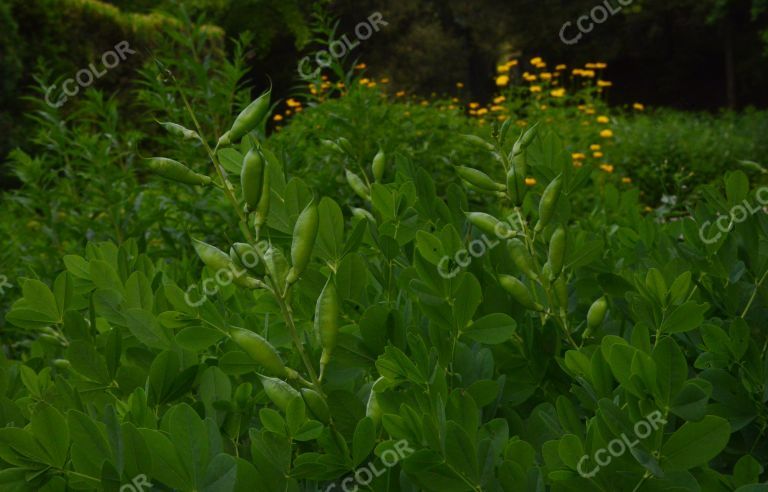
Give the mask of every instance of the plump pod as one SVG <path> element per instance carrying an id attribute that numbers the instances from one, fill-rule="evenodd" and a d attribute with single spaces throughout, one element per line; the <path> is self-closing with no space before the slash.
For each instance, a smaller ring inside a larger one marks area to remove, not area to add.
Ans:
<path id="1" fill-rule="evenodd" d="M 285 281 L 289 267 L 285 257 L 280 249 L 271 245 L 264 254 L 264 261 L 268 272 L 275 286 L 280 293 L 285 292 Z"/>
<path id="2" fill-rule="evenodd" d="M 286 411 L 291 401 L 295 398 L 300 398 L 301 396 L 299 392 L 286 382 L 279 379 L 266 376 L 259 374 L 260 380 L 269 399 L 279 408 L 284 411 Z"/>
<path id="3" fill-rule="evenodd" d="M 367 185 L 363 181 L 358 175 L 348 170 L 345 170 L 345 174 L 347 182 L 356 194 L 361 198 L 369 202 L 370 197 Z"/>
<path id="4" fill-rule="evenodd" d="M 457 174 L 465 181 L 481 190 L 490 191 L 505 191 L 506 187 L 505 185 L 495 182 L 491 177 L 479 170 L 465 166 L 456 166 Z"/>
<path id="5" fill-rule="evenodd" d="M 382 410 L 379 405 L 376 392 L 372 388 L 370 392 L 368 400 L 366 406 L 366 416 L 372 419 L 377 428 L 381 420 L 383 414 Z"/>
<path id="6" fill-rule="evenodd" d="M 549 264 L 550 262 L 553 277 L 557 277 L 562 271 L 566 250 L 566 234 L 565 230 L 562 226 L 558 226 L 550 239 L 549 248 Z"/>
<path id="7" fill-rule="evenodd" d="M 587 314 L 587 320 L 588 328 L 592 329 L 601 325 L 605 318 L 607 312 L 608 304 L 605 297 L 601 297 L 594 302 L 590 307 Z"/>
<path id="8" fill-rule="evenodd" d="M 551 181 L 544 191 L 539 206 L 539 219 L 535 228 L 538 232 L 548 225 L 555 213 L 558 201 L 560 197 L 562 189 L 562 175 L 559 175 Z"/>
<path id="9" fill-rule="evenodd" d="M 364 209 L 360 208 L 353 207 L 351 210 L 352 210 L 353 217 L 354 216 L 358 218 L 366 220 L 370 220 L 371 222 L 376 223 L 375 219 L 371 213 Z"/>
<path id="10" fill-rule="evenodd" d="M 182 137 L 182 138 L 190 140 L 199 140 L 200 138 L 196 132 L 176 123 L 168 122 L 157 122 L 164 128 L 173 135 Z"/>
<path id="11" fill-rule="evenodd" d="M 379 150 L 375 156 L 373 160 L 372 167 L 372 173 L 376 182 L 380 183 L 382 180 L 386 166 L 386 156 L 383 150 Z"/>
<path id="12" fill-rule="evenodd" d="M 339 330 L 340 304 L 337 291 L 331 278 L 329 278 L 318 298 L 316 305 L 314 325 L 315 330 L 318 334 L 323 348 L 322 355 L 320 360 L 321 374 L 326 366 L 335 347 Z"/>
<path id="13" fill-rule="evenodd" d="M 294 227 L 291 250 L 291 254 L 292 266 L 287 276 L 286 281 L 289 285 L 295 282 L 304 271 L 310 260 L 318 229 L 319 219 L 317 206 L 313 199 L 300 214 Z"/>
<path id="14" fill-rule="evenodd" d="M 238 141 L 244 136 L 253 129 L 263 120 L 266 115 L 270 105 L 271 89 L 248 105 L 236 118 L 230 130 L 225 134 L 227 137 L 226 141 L 220 143 L 225 144 Z"/>
<path id="15" fill-rule="evenodd" d="M 250 210 L 255 210 L 258 206 L 259 200 L 261 196 L 265 163 L 264 159 L 259 150 L 255 148 L 251 148 L 244 158 L 240 176 L 242 192 L 244 200 Z"/>
<path id="16" fill-rule="evenodd" d="M 161 157 L 154 157 L 149 160 L 148 165 L 153 172 L 167 179 L 191 185 L 206 185 L 212 182 L 210 177 L 195 172 L 183 164 L 175 160 Z"/>
<path id="17" fill-rule="evenodd" d="M 529 289 L 517 278 L 509 275 L 500 275 L 499 277 L 500 283 L 505 290 L 510 293 L 517 302 L 527 309 L 538 311 L 542 311 L 543 307 L 534 301 Z"/>
<path id="18" fill-rule="evenodd" d="M 193 245 L 198 255 L 206 266 L 214 270 L 227 269 L 232 265 L 231 258 L 225 253 L 216 247 L 193 238 Z"/>
<path id="19" fill-rule="evenodd" d="M 302 388 L 300 392 L 307 406 L 317 419 L 322 422 L 327 424 L 330 420 L 330 410 L 324 398 L 317 392 L 308 388 Z"/>
<path id="20" fill-rule="evenodd" d="M 268 216 L 270 204 L 271 195 L 269 166 L 264 166 L 261 190 L 259 199 L 255 209 L 254 218 L 254 226 L 257 232 L 259 231 L 266 221 Z"/>
<path id="21" fill-rule="evenodd" d="M 244 382 L 239 385 L 236 389 L 234 395 L 234 399 L 240 408 L 246 408 L 247 404 L 251 397 L 253 389 L 253 385 L 248 382 Z"/>
<path id="22" fill-rule="evenodd" d="M 287 373 L 285 365 L 282 359 L 275 348 L 265 339 L 259 335 L 249 330 L 234 327 L 230 329 L 230 336 L 235 343 L 257 363 L 266 369 L 269 374 L 280 377 L 287 377 Z"/>
<path id="23" fill-rule="evenodd" d="M 515 206 L 521 206 L 525 197 L 527 190 L 525 183 L 525 177 L 523 173 L 518 172 L 516 166 L 513 164 L 507 172 L 507 195 Z"/>
<path id="24" fill-rule="evenodd" d="M 533 260 L 529 252 L 521 240 L 514 238 L 507 242 L 508 249 L 515 265 L 526 275 L 530 278 L 538 280 L 539 276 L 533 269 Z"/>
<path id="25" fill-rule="evenodd" d="M 465 214 L 469 222 L 483 232 L 489 235 L 497 235 L 497 229 L 500 221 L 491 215 L 481 212 L 470 212 Z"/>

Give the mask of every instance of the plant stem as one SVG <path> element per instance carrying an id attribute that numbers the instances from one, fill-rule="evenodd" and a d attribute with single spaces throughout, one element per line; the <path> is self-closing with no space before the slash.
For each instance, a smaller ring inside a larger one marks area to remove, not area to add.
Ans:
<path id="1" fill-rule="evenodd" d="M 289 329 L 290 334 L 294 344 L 301 357 L 304 364 L 310 376 L 312 382 L 316 389 L 322 394 L 323 394 L 317 374 L 305 351 L 302 343 L 300 339 L 294 322 L 291 308 L 286 302 L 284 296 L 276 295 L 277 300 L 284 318 Z"/>
<path id="2" fill-rule="evenodd" d="M 755 288 L 749 300 L 747 305 L 740 316 L 740 318 L 744 319 L 756 297 L 757 293 L 768 275 L 768 269 L 766 271 L 758 282 L 756 283 Z"/>

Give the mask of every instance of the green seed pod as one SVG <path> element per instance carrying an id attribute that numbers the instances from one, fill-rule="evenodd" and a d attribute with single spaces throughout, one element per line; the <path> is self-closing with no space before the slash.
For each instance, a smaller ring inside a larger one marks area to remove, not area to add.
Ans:
<path id="1" fill-rule="evenodd" d="M 183 164 L 175 160 L 161 157 L 154 157 L 149 160 L 148 166 L 153 172 L 167 179 L 191 185 L 206 185 L 211 183 L 211 178 L 202 174 L 196 173 Z"/>
<path id="2" fill-rule="evenodd" d="M 369 191 L 367 186 L 361 178 L 356 174 L 348 170 L 345 170 L 346 179 L 348 183 L 355 193 L 361 198 L 367 201 L 370 201 L 370 196 Z"/>
<path id="3" fill-rule="evenodd" d="M 256 127 L 264 118 L 269 110 L 271 93 L 271 88 L 248 105 L 236 118 L 231 128 L 228 133 L 228 142 L 236 142 Z"/>
<path id="4" fill-rule="evenodd" d="M 384 152 L 380 149 L 373 159 L 372 168 L 372 173 L 376 182 L 380 183 L 383 177 L 386 166 L 386 156 Z"/>
<path id="5" fill-rule="evenodd" d="M 262 191 L 263 179 L 265 164 L 264 159 L 260 151 L 256 148 L 251 148 L 244 158 L 240 176 L 242 192 L 244 200 L 250 210 L 255 210 L 258 206 Z"/>
<path id="6" fill-rule="evenodd" d="M 181 125 L 175 123 L 169 122 L 156 122 L 173 135 L 182 137 L 182 138 L 190 140 L 200 140 L 200 136 L 196 132 Z"/>
<path id="7" fill-rule="evenodd" d="M 509 169 L 507 173 L 507 195 L 515 206 L 521 206 L 527 192 L 527 187 L 525 184 L 525 175 L 518 172 L 513 164 Z"/>
<path id="8" fill-rule="evenodd" d="M 379 405 L 377 395 L 372 386 L 369 396 L 366 407 L 366 416 L 372 419 L 376 427 L 378 427 L 383 416 L 383 412 Z"/>
<path id="9" fill-rule="evenodd" d="M 343 149 L 336 143 L 331 140 L 326 139 L 322 139 L 320 144 L 327 148 L 336 152 L 343 154 L 345 153 Z"/>
<path id="10" fill-rule="evenodd" d="M 254 215 L 254 226 L 257 232 L 258 232 L 267 220 L 270 205 L 271 195 L 269 166 L 264 166 L 263 177 L 261 191 Z"/>
<path id="11" fill-rule="evenodd" d="M 285 281 L 289 267 L 286 259 L 281 250 L 270 244 L 269 249 L 265 252 L 264 257 L 266 268 L 275 286 L 279 293 L 285 292 Z"/>
<path id="12" fill-rule="evenodd" d="M 267 373 L 279 377 L 287 377 L 287 373 L 285 365 L 277 350 L 265 339 L 252 331 L 235 327 L 230 328 L 230 336 L 234 342 L 258 364 L 266 369 Z"/>
<path id="13" fill-rule="evenodd" d="M 603 323 L 607 312 L 608 304 L 605 297 L 601 297 L 595 301 L 590 307 L 587 314 L 587 323 L 590 330 L 599 326 Z"/>
<path id="14" fill-rule="evenodd" d="M 336 345 L 339 328 L 340 306 L 338 294 L 334 284 L 331 278 L 329 278 L 319 296 L 316 305 L 314 325 L 315 331 L 319 336 L 323 349 L 320 361 L 321 375 L 324 371 L 324 368 L 327 364 Z"/>
<path id="15" fill-rule="evenodd" d="M 562 186 L 562 175 L 559 175 L 551 181 L 545 189 L 542 195 L 539 205 L 539 219 L 534 230 L 541 231 L 550 222 L 556 210 L 557 204 L 561 194 Z"/>
<path id="16" fill-rule="evenodd" d="M 544 308 L 534 301 L 529 289 L 517 278 L 509 275 L 500 275 L 499 278 L 501 286 L 512 295 L 515 300 L 525 308 L 536 311 L 540 311 Z"/>
<path id="17" fill-rule="evenodd" d="M 232 266 L 232 262 L 229 256 L 218 248 L 193 238 L 193 245 L 198 255 L 206 266 L 207 266 L 213 270 L 228 269 Z"/>
<path id="18" fill-rule="evenodd" d="M 60 370 L 66 370 L 66 371 L 70 370 L 72 366 L 71 365 L 70 361 L 66 359 L 55 359 L 52 363 L 54 367 L 55 367 Z"/>
<path id="19" fill-rule="evenodd" d="M 368 220 L 374 223 L 376 223 L 375 219 L 371 213 L 364 209 L 360 208 L 352 207 L 352 212 L 353 216 L 361 219 Z"/>
<path id="20" fill-rule="evenodd" d="M 300 391 L 301 395 L 310 411 L 319 421 L 328 424 L 330 421 L 330 411 L 326 401 L 319 393 L 311 389 L 303 388 Z"/>
<path id="21" fill-rule="evenodd" d="M 270 400 L 279 408 L 284 411 L 286 411 L 291 401 L 295 398 L 300 398 L 301 396 L 299 392 L 287 383 L 279 379 L 265 376 L 260 374 L 258 375 L 266 393 Z"/>
<path id="22" fill-rule="evenodd" d="M 557 277 L 562 271 L 566 250 L 566 234 L 565 230 L 562 226 L 558 226 L 555 230 L 550 239 L 549 248 L 549 257 L 548 257 L 552 272 L 552 278 Z"/>
<path id="23" fill-rule="evenodd" d="M 538 280 L 539 276 L 534 270 L 533 266 L 534 264 L 533 259 L 525 245 L 518 238 L 514 238 L 507 241 L 507 246 L 513 261 L 518 268 L 526 275 L 530 278 Z"/>
<path id="24" fill-rule="evenodd" d="M 563 315 L 567 312 L 568 304 L 568 292 L 567 283 L 564 276 L 560 276 L 554 283 L 554 289 L 556 298 L 559 306 L 561 314 Z"/>
<path id="25" fill-rule="evenodd" d="M 466 141 L 473 144 L 484 148 L 487 150 L 491 151 L 495 150 L 494 145 L 488 142 L 482 138 L 478 136 L 469 134 L 463 134 L 459 136 Z"/>
<path id="26" fill-rule="evenodd" d="M 457 174 L 465 181 L 479 189 L 486 191 L 505 191 L 506 187 L 505 185 L 495 182 L 491 177 L 479 170 L 465 166 L 455 166 Z"/>
<path id="27" fill-rule="evenodd" d="M 244 243 L 234 243 L 230 249 L 230 257 L 234 265 L 240 270 L 252 270 L 259 274 L 263 274 L 264 272 L 263 263 L 260 261 L 258 253 L 250 244 Z"/>
<path id="28" fill-rule="evenodd" d="M 244 382 L 239 385 L 236 389 L 234 395 L 234 399 L 237 404 L 239 408 L 246 408 L 250 399 L 252 395 L 253 389 L 253 385 L 248 382 Z"/>
<path id="29" fill-rule="evenodd" d="M 516 142 L 513 147 L 512 155 L 514 156 L 523 153 L 526 148 L 532 143 L 536 136 L 538 131 L 538 123 L 536 123 L 522 134 Z"/>
<path id="30" fill-rule="evenodd" d="M 488 214 L 480 212 L 468 212 L 466 215 L 469 222 L 487 235 L 497 235 L 497 230 L 499 227 L 500 221 L 494 217 Z"/>
<path id="31" fill-rule="evenodd" d="M 343 137 L 338 137 L 340 138 L 337 138 L 338 145 L 342 148 L 344 152 L 351 156 L 354 154 L 354 150 L 351 143 L 347 138 Z"/>
<path id="32" fill-rule="evenodd" d="M 36 338 L 41 342 L 49 345 L 58 346 L 62 346 L 62 340 L 52 335 L 46 334 L 41 334 Z"/>
<path id="33" fill-rule="evenodd" d="M 319 216 L 317 206 L 313 199 L 300 214 L 294 227 L 291 250 L 291 254 L 292 266 L 286 278 L 286 283 L 290 285 L 296 281 L 306 268 L 311 258 L 313 248 L 317 234 L 319 221 Z"/>

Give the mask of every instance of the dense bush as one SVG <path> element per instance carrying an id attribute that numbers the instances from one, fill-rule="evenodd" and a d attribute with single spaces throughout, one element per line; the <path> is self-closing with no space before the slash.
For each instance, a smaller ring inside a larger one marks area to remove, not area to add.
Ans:
<path id="1" fill-rule="evenodd" d="M 661 223 L 643 214 L 638 191 L 619 191 L 600 168 L 573 165 L 573 158 L 545 123 L 529 128 L 518 138 L 509 119 L 487 139 L 459 137 L 489 174 L 466 166 L 455 170 L 461 178 L 436 186 L 430 171 L 408 156 L 377 152 L 371 163 L 362 155 L 345 178 L 357 197 L 350 201 L 315 195 L 304 181 L 290 175 L 267 141 L 253 131 L 269 111 L 265 95 L 244 110 L 212 150 L 204 137 L 198 150 L 215 168 L 209 177 L 166 160 L 149 165 L 166 178 L 195 186 L 171 200 L 195 201 L 219 191 L 232 207 L 230 224 L 202 224 L 194 233 L 194 247 L 205 268 L 187 258 L 171 264 L 158 258 L 154 244 L 91 242 L 83 254 L 63 257 L 65 269 L 50 283 L 29 279 L 5 319 L 35 336 L 25 351 L 14 347 L 2 364 L 0 480 L 8 490 L 113 490 L 134 482 L 170 490 L 325 490 L 358 486 L 379 490 L 740 490 L 759 490 L 767 458 L 768 339 L 761 327 L 768 311 L 766 292 L 768 222 L 743 172 L 727 173 L 724 197 L 717 186 L 707 188 L 704 201 L 683 220 Z M 718 215 L 744 203 L 754 207 L 716 236 L 710 225 Z M 190 119 L 201 120 L 205 111 L 190 106 Z"/>

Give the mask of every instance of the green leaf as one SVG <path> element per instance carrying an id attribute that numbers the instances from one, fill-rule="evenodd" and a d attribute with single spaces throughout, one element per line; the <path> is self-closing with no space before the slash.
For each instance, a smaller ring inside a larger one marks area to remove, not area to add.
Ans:
<path id="1" fill-rule="evenodd" d="M 318 257 L 332 264 L 338 263 L 343 255 L 344 241 L 344 218 L 340 207 L 335 201 L 327 197 L 323 197 L 318 205 L 319 222 L 317 238 L 315 243 L 314 250 Z"/>
<path id="2" fill-rule="evenodd" d="M 704 319 L 704 314 L 707 310 L 709 306 L 707 303 L 699 304 L 693 301 L 689 301 L 679 306 L 670 313 L 663 321 L 661 327 L 662 332 L 667 333 L 680 333 L 692 330 L 700 326 Z"/>
<path id="3" fill-rule="evenodd" d="M 30 429 L 35 438 L 41 445 L 50 459 L 49 464 L 54 467 L 58 468 L 62 468 L 67 458 L 70 443 L 68 426 L 64 416 L 56 409 L 46 403 L 41 403 L 31 418 L 30 423 Z"/>
<path id="4" fill-rule="evenodd" d="M 188 404 L 180 404 L 169 410 L 169 431 L 170 437 L 176 449 L 181 462 L 186 470 L 186 474 L 191 478 L 194 485 L 199 486 L 203 483 L 205 471 L 210 460 L 209 451 L 209 444 L 206 427 L 196 412 Z"/>
<path id="5" fill-rule="evenodd" d="M 367 416 L 358 422 L 354 432 L 352 445 L 353 463 L 353 467 L 358 467 L 369 455 L 376 443 L 376 429 L 372 419 Z"/>
<path id="6" fill-rule="evenodd" d="M 558 447 L 558 454 L 563 463 L 573 470 L 577 470 L 577 464 L 584 454 L 584 450 L 581 440 L 576 435 L 570 434 L 566 434 L 559 440 Z"/>
<path id="7" fill-rule="evenodd" d="M 516 321 L 508 315 L 503 313 L 493 313 L 473 322 L 462 334 L 472 340 L 490 345 L 499 344 L 511 339 L 514 335 L 517 327 Z"/>
<path id="8" fill-rule="evenodd" d="M 224 336 L 219 330 L 213 328 L 200 326 L 192 326 L 184 329 L 177 333 L 175 338 L 181 347 L 196 352 L 201 351 L 221 340 Z"/>
<path id="9" fill-rule="evenodd" d="M 687 422 L 671 435 L 664 444 L 661 451 L 662 458 L 661 462 L 663 470 L 686 470 L 705 464 L 720 453 L 728 443 L 731 431 L 728 421 L 720 417 L 709 415 L 698 422 Z"/>
<path id="10" fill-rule="evenodd" d="M 200 492 L 231 492 L 234 488 L 237 480 L 238 470 L 237 464 L 234 457 L 224 453 L 220 453 L 215 456 L 208 465 L 205 476 L 200 488 Z"/>
<path id="11" fill-rule="evenodd" d="M 138 308 L 130 308 L 125 311 L 125 316 L 129 330 L 136 338 L 140 342 L 150 347 L 158 349 L 166 349 L 171 347 L 171 341 L 169 332 L 159 324 L 151 312 Z"/>
<path id="12" fill-rule="evenodd" d="M 71 409 L 67 414 L 68 425 L 72 440 L 72 447 L 71 452 L 72 460 L 75 470 L 86 475 L 97 477 L 101 474 L 103 462 L 107 460 L 113 461 L 112 452 L 108 442 L 103 424 L 92 419 L 83 413 Z"/>

